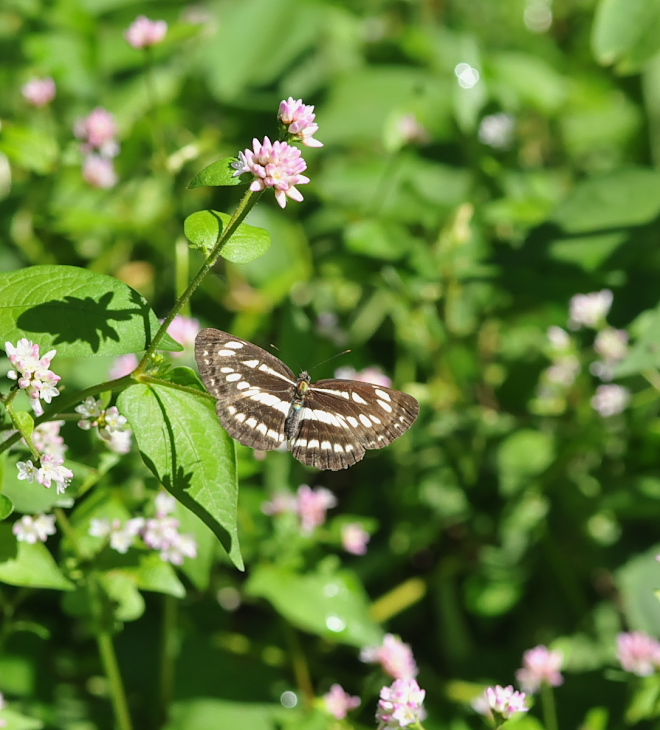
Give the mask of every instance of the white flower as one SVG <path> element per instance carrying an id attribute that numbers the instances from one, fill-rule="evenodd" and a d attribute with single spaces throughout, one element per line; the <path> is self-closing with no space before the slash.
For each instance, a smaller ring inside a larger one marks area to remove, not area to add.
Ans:
<path id="1" fill-rule="evenodd" d="M 35 517 L 29 515 L 25 515 L 13 525 L 12 531 L 16 536 L 18 541 L 23 541 L 33 545 L 38 541 L 45 542 L 48 536 L 55 534 L 55 516 L 42 514 Z"/>
<path id="2" fill-rule="evenodd" d="M 627 406 L 630 400 L 631 395 L 628 389 L 622 386 L 614 384 L 607 384 L 598 386 L 596 393 L 591 400 L 591 404 L 596 411 L 603 417 L 609 417 L 621 413 Z"/>
<path id="3" fill-rule="evenodd" d="M 576 330 L 583 326 L 592 328 L 596 328 L 602 322 L 609 312 L 613 299 L 612 290 L 604 289 L 599 292 L 594 292 L 587 294 L 578 294 L 573 297 L 570 302 L 570 307 L 569 328 Z"/>

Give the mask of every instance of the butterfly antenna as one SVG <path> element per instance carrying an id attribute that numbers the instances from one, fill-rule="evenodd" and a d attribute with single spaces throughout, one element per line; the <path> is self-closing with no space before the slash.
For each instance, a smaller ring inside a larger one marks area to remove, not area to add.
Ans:
<path id="1" fill-rule="evenodd" d="M 270 348 L 279 352 L 281 352 L 280 348 L 279 348 L 275 345 L 271 343 L 269 346 Z M 298 372 L 302 372 L 302 368 L 300 366 L 297 362 L 293 363 L 295 364 L 298 370 Z"/>
<path id="2" fill-rule="evenodd" d="M 311 367 L 310 373 L 315 369 L 328 362 L 334 359 L 349 353 L 352 351 L 349 349 L 346 350 L 340 353 L 338 353 L 325 360 L 321 362 L 316 364 L 312 369 Z"/>

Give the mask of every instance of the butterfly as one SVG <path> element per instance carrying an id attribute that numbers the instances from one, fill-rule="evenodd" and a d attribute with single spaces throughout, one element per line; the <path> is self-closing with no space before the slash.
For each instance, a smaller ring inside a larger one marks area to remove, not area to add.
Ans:
<path id="1" fill-rule="evenodd" d="M 244 445 L 259 450 L 274 450 L 286 445 L 296 459 L 307 465 L 326 470 L 337 470 L 349 467 L 363 458 L 366 450 L 384 448 L 409 429 L 417 418 L 419 405 L 415 398 L 403 392 L 373 384 L 353 380 L 327 379 L 312 383 L 309 373 L 303 371 L 298 379 L 286 364 L 264 349 L 220 330 L 208 328 L 200 331 L 195 340 L 195 356 L 203 382 L 217 400 L 216 409 L 221 424 L 232 437 Z"/>

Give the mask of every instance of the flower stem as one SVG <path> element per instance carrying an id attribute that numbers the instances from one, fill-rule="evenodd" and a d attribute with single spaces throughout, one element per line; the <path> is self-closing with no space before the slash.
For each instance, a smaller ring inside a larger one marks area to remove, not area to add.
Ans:
<path id="1" fill-rule="evenodd" d="M 541 689 L 542 715 L 543 714 L 545 730 L 558 730 L 556 710 L 553 689 L 547 682 L 543 682 Z"/>
<path id="2" fill-rule="evenodd" d="M 132 730 L 132 724 L 130 716 L 124 687 L 112 639 L 112 635 L 107 625 L 108 623 L 107 615 L 109 608 L 103 605 L 108 600 L 96 574 L 90 571 L 86 576 L 93 625 L 99 653 L 110 688 L 110 694 L 118 730 Z M 74 544 L 74 550 L 78 547 Z"/>
<path id="3" fill-rule="evenodd" d="M 140 376 L 146 369 L 149 359 L 153 355 L 172 322 L 176 316 L 186 304 L 216 262 L 223 248 L 260 197 L 262 191 L 255 192 L 248 190 L 235 211 L 230 221 L 220 234 L 215 246 L 198 272 L 185 290 L 180 296 L 156 333 L 142 359 L 133 374 L 136 377 Z"/>
<path id="4" fill-rule="evenodd" d="M 63 393 L 58 398 L 56 403 L 52 406 L 41 416 L 35 419 L 35 426 L 47 421 L 56 420 L 62 411 L 66 410 L 72 406 L 90 396 L 94 396 L 105 391 L 121 390 L 134 382 L 132 374 L 114 380 L 105 382 L 71 394 Z M 7 450 L 21 438 L 21 432 L 12 435 L 0 444 L 0 453 Z"/>

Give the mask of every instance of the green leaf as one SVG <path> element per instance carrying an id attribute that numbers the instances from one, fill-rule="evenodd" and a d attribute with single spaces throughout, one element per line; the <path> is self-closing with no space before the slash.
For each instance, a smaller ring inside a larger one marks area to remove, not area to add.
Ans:
<path id="1" fill-rule="evenodd" d="M 230 165 L 237 160 L 236 158 L 231 157 L 218 160 L 212 163 L 200 171 L 191 181 L 188 186 L 188 190 L 204 186 L 235 186 L 241 184 L 239 176 L 234 177 L 237 170 Z"/>
<path id="2" fill-rule="evenodd" d="M 0 275 L 0 329 L 3 333 L 3 341 L 15 343 L 25 337 L 39 344 L 43 351 L 56 347 L 58 355 L 65 357 L 87 357 L 93 355 L 119 355 L 145 351 L 161 323 L 142 296 L 118 279 L 73 266 L 35 266 Z M 182 351 L 182 347 L 166 334 L 159 348 L 172 351 Z"/>
<path id="3" fill-rule="evenodd" d="M 569 197 L 560 205 L 551 217 L 551 221 L 560 226 L 564 232 L 577 235 L 596 232 L 601 234 L 608 229 L 644 225 L 655 219 L 660 213 L 660 173 L 653 170 L 632 168 L 618 170 L 595 176 L 576 185 Z"/>
<path id="4" fill-rule="evenodd" d="M 263 229 L 254 227 L 242 222 L 223 247 L 220 255 L 227 260 L 235 263 L 246 264 L 264 255 L 270 247 L 271 242 L 269 233 Z M 184 223 L 184 233 L 194 247 L 202 250 L 208 255 L 215 246 L 222 232 L 231 219 L 229 215 L 216 211 L 207 210 L 194 213 L 187 217 Z"/>
<path id="5" fill-rule="evenodd" d="M 156 476 L 166 489 L 208 525 L 222 543 L 235 566 L 243 570 L 237 532 L 237 487 L 235 448 L 232 440 L 220 425 L 211 398 L 193 396 L 169 386 L 154 384 L 139 384 L 127 388 L 118 399 L 119 410 L 128 418 L 145 464 Z"/>
<path id="6" fill-rule="evenodd" d="M 544 432 L 521 429 L 504 440 L 498 449 L 497 462 L 500 475 L 500 484 L 504 494 L 509 494 L 524 486 L 529 479 L 541 473 L 551 465 L 555 455 L 555 449 L 553 440 L 551 435 Z"/>
<path id="7" fill-rule="evenodd" d="M 38 129 L 23 127 L 3 122 L 0 138 L 0 151 L 5 153 L 8 158 L 18 166 L 40 174 L 46 174 L 53 171 L 59 152 L 57 142 L 52 132 Z"/>
<path id="8" fill-rule="evenodd" d="M 14 506 L 11 500 L 4 494 L 0 494 L 0 521 L 5 519 L 12 514 L 14 510 Z"/>
<path id="9" fill-rule="evenodd" d="M 369 602 L 361 583 L 350 570 L 324 570 L 324 566 L 316 573 L 301 575 L 283 567 L 262 565 L 253 572 L 246 586 L 246 591 L 250 595 L 267 599 L 280 614 L 293 624 L 302 629 L 335 641 L 359 647 L 372 644 L 379 644 L 382 638 L 382 631 L 369 612 Z"/>
<path id="10" fill-rule="evenodd" d="M 376 258 L 381 260 L 396 261 L 400 259 L 410 250 L 412 239 L 402 226 L 390 222 L 373 220 L 357 221 L 348 225 L 345 230 L 345 240 L 347 249 L 356 253 Z"/>
<path id="11" fill-rule="evenodd" d="M 619 71 L 623 73 L 631 73 L 636 71 L 648 60 L 660 50 L 660 5 L 654 0 L 604 0 L 596 5 L 596 13 L 593 26 L 592 41 L 593 52 L 599 62 L 604 65 L 616 64 Z"/>
<path id="12" fill-rule="evenodd" d="M 660 367 L 660 304 L 656 309 L 643 312 L 636 320 L 633 326 L 633 330 L 636 335 L 634 345 L 631 346 L 625 359 L 614 368 L 614 377 L 624 377 L 648 370 L 654 370 Z"/>
<path id="13" fill-rule="evenodd" d="M 45 588 L 69 591 L 73 590 L 74 586 L 62 573 L 46 546 L 40 542 L 33 545 L 23 542 L 19 542 L 13 534 L 9 524 L 0 524 L 0 581 L 11 585 L 34 588 Z"/>

